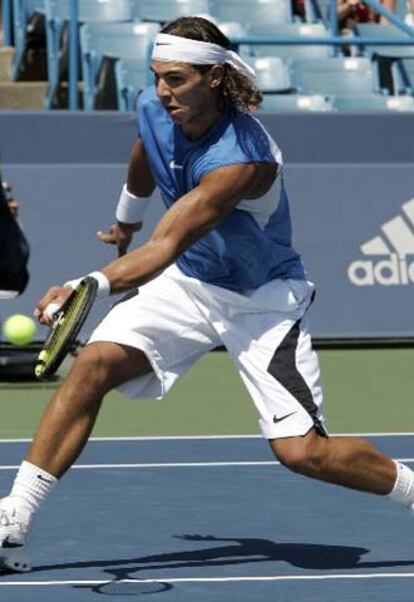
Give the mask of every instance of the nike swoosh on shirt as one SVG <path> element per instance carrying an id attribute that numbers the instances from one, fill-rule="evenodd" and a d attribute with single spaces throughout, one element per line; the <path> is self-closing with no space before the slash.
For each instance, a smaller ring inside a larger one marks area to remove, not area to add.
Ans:
<path id="1" fill-rule="evenodd" d="M 173 160 L 172 160 L 169 165 L 171 169 L 182 169 L 184 168 L 183 165 L 178 164 Z"/>

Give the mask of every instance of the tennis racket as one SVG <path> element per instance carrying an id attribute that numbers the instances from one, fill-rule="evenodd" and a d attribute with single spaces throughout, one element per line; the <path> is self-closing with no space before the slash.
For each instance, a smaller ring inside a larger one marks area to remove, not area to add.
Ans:
<path id="1" fill-rule="evenodd" d="M 75 341 L 77 336 L 89 313 L 97 295 L 98 283 L 94 277 L 87 276 L 79 283 L 62 306 L 56 313 L 54 320 L 39 356 L 35 368 L 35 374 L 38 379 L 42 380 L 46 380 L 52 376 L 57 370 L 70 350 Z"/>

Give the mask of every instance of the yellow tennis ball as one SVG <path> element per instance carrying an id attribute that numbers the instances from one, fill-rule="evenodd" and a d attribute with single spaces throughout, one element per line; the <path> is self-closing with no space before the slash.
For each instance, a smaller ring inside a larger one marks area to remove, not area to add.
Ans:
<path id="1" fill-rule="evenodd" d="M 16 314 L 11 316 L 4 322 L 3 329 L 4 338 L 14 345 L 25 345 L 31 342 L 33 339 L 37 329 L 36 322 L 31 317 L 21 314 Z"/>

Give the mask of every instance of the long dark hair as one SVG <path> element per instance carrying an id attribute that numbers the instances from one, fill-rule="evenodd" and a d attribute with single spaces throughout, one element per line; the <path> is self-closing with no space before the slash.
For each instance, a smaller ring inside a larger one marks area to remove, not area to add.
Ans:
<path id="1" fill-rule="evenodd" d="M 262 95 L 260 91 L 256 86 L 253 80 L 228 64 L 224 64 L 224 75 L 221 87 L 220 101 L 221 109 L 231 108 L 235 106 L 244 110 L 255 110 L 262 100 Z M 230 49 L 231 45 L 228 39 L 213 22 L 201 17 L 182 17 L 168 24 L 162 29 L 162 33 L 183 37 L 195 40 L 217 44 L 226 49 Z M 210 65 L 193 65 L 193 67 L 204 73 L 208 71 L 211 67 Z"/>

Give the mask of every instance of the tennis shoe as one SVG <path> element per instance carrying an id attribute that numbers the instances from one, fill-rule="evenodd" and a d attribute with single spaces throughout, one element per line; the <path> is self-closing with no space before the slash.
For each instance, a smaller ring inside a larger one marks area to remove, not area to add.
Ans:
<path id="1" fill-rule="evenodd" d="M 25 522 L 22 521 L 23 515 L 19 519 L 19 515 L 9 498 L 5 498 L 0 501 L 0 572 L 28 572 L 32 569 L 27 549 L 27 533 L 28 529 Z"/>

